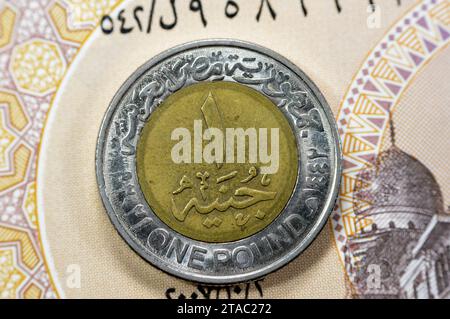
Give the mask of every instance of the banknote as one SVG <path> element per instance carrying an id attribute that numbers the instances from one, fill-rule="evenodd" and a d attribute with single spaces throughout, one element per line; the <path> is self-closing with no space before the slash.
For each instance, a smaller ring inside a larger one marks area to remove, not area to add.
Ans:
<path id="1" fill-rule="evenodd" d="M 312 1 L 304 0 L 128 0 L 11 0 L 0 2 L 0 298 L 166 298 L 170 299 L 261 298 L 413 298 L 450 299 L 450 164 L 449 129 L 450 115 L 450 0 L 363 1 L 359 0 Z M 114 95 L 130 75 L 148 60 L 172 47 L 188 42 L 208 39 L 235 39 L 257 44 L 284 56 L 312 79 L 331 107 L 338 129 L 342 151 L 342 176 L 336 205 L 321 233 L 301 255 L 279 270 L 255 281 L 225 286 L 209 286 L 179 279 L 161 271 L 145 261 L 128 246 L 110 222 L 98 190 L 95 167 L 96 144 L 102 120 Z"/>

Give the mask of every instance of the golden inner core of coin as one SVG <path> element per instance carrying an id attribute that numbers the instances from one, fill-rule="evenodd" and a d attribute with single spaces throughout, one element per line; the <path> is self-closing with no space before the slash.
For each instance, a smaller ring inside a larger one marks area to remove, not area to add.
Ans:
<path id="1" fill-rule="evenodd" d="M 137 150 L 137 172 L 140 185 L 146 200 L 157 216 L 167 225 L 184 236 L 206 242 L 226 242 L 238 240 L 252 235 L 265 228 L 280 214 L 290 197 L 296 182 L 298 166 L 298 157 L 295 137 L 286 118 L 273 102 L 257 91 L 240 84 L 228 82 L 209 82 L 188 86 L 169 96 L 152 114 L 142 131 Z"/>

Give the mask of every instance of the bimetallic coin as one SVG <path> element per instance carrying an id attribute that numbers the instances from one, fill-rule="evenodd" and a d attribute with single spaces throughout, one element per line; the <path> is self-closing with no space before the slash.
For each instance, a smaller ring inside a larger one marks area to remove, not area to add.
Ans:
<path id="1" fill-rule="evenodd" d="M 154 58 L 138 69 L 121 87 L 109 106 L 100 131 L 97 148 L 96 168 L 100 193 L 108 214 L 119 233 L 140 256 L 166 272 L 188 280 L 211 284 L 226 284 L 256 279 L 283 266 L 303 251 L 321 230 L 335 203 L 339 184 L 341 155 L 335 123 L 326 101 L 308 77 L 290 62 L 273 52 L 251 44 L 229 40 L 209 40 L 182 45 Z"/>

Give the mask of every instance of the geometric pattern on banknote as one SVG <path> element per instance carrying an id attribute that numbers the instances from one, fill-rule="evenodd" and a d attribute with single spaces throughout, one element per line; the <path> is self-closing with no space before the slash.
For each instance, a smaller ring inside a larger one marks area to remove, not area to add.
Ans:
<path id="1" fill-rule="evenodd" d="M 97 1 L 79 0 L 56 1 L 50 0 L 37 1 L 7 1 L 0 11 L 0 210 L 0 298 L 53 298 L 58 296 L 47 267 L 38 230 L 36 195 L 36 161 L 40 138 L 54 93 L 66 70 L 81 46 L 98 24 L 101 16 L 110 11 L 121 1 L 113 0 Z"/>
<path id="2" fill-rule="evenodd" d="M 62 5 L 66 7 L 69 13 L 69 17 L 68 21 L 71 27 L 78 28 L 84 26 L 95 26 L 104 14 L 109 13 L 113 9 L 117 2 L 116 0 L 102 0 L 98 1 L 84 0 L 63 0 Z"/>
<path id="3" fill-rule="evenodd" d="M 1 247 L 0 250 L 0 290 L 0 297 L 3 299 L 8 298 L 12 298 L 16 297 L 16 292 L 19 288 L 22 283 L 25 279 L 26 275 L 17 267 L 16 249 L 12 248 L 5 248 Z"/>
<path id="4" fill-rule="evenodd" d="M 33 40 L 26 42 L 15 47 L 13 51 L 12 58 L 11 69 L 13 77 L 17 84 L 22 90 L 31 92 L 37 94 L 44 95 L 55 89 L 64 74 L 65 68 L 65 64 L 60 52 L 56 44 L 46 41 L 33 39 Z"/>
<path id="5" fill-rule="evenodd" d="M 343 175 L 338 204 L 332 216 L 332 225 L 339 254 L 350 278 L 357 272 L 357 268 L 361 261 L 362 255 L 350 251 L 349 242 L 372 226 L 373 220 L 370 216 L 358 215 L 357 211 L 365 211 L 374 203 L 366 197 L 355 194 L 356 190 L 371 189 L 371 178 L 361 178 L 365 174 L 370 174 L 371 168 L 383 161 L 401 161 L 411 157 L 398 150 L 391 150 L 384 154 L 380 154 L 383 134 L 389 127 L 389 120 L 402 94 L 417 73 L 440 49 L 445 47 L 450 41 L 450 0 L 431 0 L 421 2 L 395 25 L 372 51 L 356 75 L 341 104 L 338 116 L 338 123 L 343 149 Z M 439 193 L 432 197 L 437 201 L 435 213 L 441 213 L 443 209 L 438 185 L 428 185 L 430 192 Z M 408 166 L 418 167 L 423 165 L 410 160 Z M 426 168 L 422 176 L 430 174 Z M 386 190 L 384 194 L 386 197 L 390 190 Z M 356 289 L 356 294 L 362 293 Z"/>

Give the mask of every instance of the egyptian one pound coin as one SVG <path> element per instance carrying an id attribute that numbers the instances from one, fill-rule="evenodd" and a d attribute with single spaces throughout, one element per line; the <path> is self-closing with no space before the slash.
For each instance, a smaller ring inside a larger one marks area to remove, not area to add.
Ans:
<path id="1" fill-rule="evenodd" d="M 97 145 L 96 170 L 100 193 L 110 219 L 122 237 L 140 256 L 163 271 L 185 279 L 208 284 L 228 284 L 256 279 L 283 266 L 300 254 L 312 241 L 323 227 L 335 203 L 340 179 L 341 156 L 337 131 L 330 108 L 316 86 L 301 70 L 276 53 L 252 44 L 230 40 L 208 40 L 181 45 L 150 60 L 133 73 L 115 95 L 107 111 L 101 127 Z"/>

